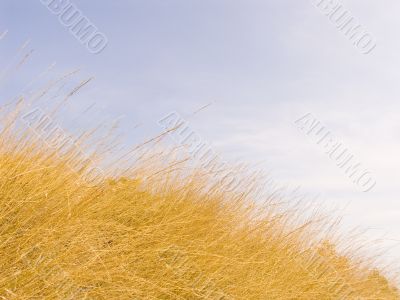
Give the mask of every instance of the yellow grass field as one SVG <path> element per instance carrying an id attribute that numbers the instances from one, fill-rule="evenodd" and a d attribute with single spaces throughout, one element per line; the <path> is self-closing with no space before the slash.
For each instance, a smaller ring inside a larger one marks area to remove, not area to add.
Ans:
<path id="1" fill-rule="evenodd" d="M 393 280 L 386 279 L 371 261 L 357 254 L 358 244 L 342 254 L 337 249 L 338 243 L 350 242 L 351 237 L 341 236 L 334 238 L 335 223 L 306 211 L 301 203 L 289 204 L 281 199 L 258 199 L 257 182 L 249 182 L 247 191 L 228 192 L 200 168 L 193 168 L 189 160 L 182 159 L 178 149 L 161 151 L 157 139 L 133 151 L 130 164 L 122 158 L 104 167 L 106 177 L 91 184 L 85 179 L 91 163 L 107 160 L 102 140 L 90 161 L 78 163 L 73 147 L 58 149 L 50 147 L 30 128 L 21 123 L 22 115 L 21 108 L 2 108 L 0 142 L 0 299 L 250 299 L 400 299 Z M 79 142 L 83 147 L 90 138 L 90 134 L 81 136 Z M 75 163 L 80 169 L 69 167 Z M 306 213 L 312 217 L 301 218 Z"/>

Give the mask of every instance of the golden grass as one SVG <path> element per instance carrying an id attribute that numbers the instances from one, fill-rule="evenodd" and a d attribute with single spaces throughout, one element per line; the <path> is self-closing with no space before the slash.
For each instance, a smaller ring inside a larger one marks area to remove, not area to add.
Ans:
<path id="1" fill-rule="evenodd" d="M 339 256 L 328 234 L 323 242 L 317 245 L 315 235 L 332 228 L 315 216 L 301 223 L 302 207 L 300 203 L 290 207 L 278 203 L 283 199 L 271 199 L 262 203 L 252 191 L 254 185 L 249 185 L 249 191 L 227 192 L 200 169 L 190 171 L 187 161 L 177 162 L 172 152 L 138 155 L 135 163 L 118 176 L 111 177 L 89 186 L 81 179 L 87 168 L 76 171 L 71 170 L 69 163 L 73 156 L 73 148 L 60 152 L 48 147 L 33 132 L 17 124 L 22 115 L 18 110 L 3 114 L 0 139 L 0 298 L 5 299 L 306 299 L 400 299 L 398 291 L 372 266 L 366 265 L 350 252 Z"/>

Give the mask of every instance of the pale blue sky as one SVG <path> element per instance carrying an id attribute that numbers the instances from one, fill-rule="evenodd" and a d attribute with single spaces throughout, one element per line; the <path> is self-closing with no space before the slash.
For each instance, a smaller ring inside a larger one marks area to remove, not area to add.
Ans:
<path id="1" fill-rule="evenodd" d="M 11 76 L 3 88 L 0 102 L 16 93 L 33 76 L 54 61 L 58 62 L 53 76 L 78 67 L 82 69 L 81 77 L 94 76 L 95 80 L 74 100 L 69 113 L 71 118 L 90 104 L 96 103 L 97 115 L 113 119 L 124 114 L 120 129 L 132 143 L 160 132 L 156 121 L 174 109 L 186 117 L 197 109 L 211 102 L 211 106 L 194 117 L 188 117 L 191 126 L 225 158 L 256 163 L 283 184 L 300 185 L 312 195 L 319 194 L 321 202 L 346 206 L 344 224 L 369 228 L 371 237 L 385 234 L 388 239 L 400 241 L 399 160 L 400 141 L 399 102 L 400 45 L 398 37 L 400 3 L 394 0 L 380 1 L 340 1 L 377 40 L 377 48 L 368 55 L 361 54 L 310 1 L 279 0 L 218 0 L 72 1 L 109 39 L 108 47 L 98 55 L 93 55 L 69 33 L 40 1 L 4 0 L 0 2 L 0 32 L 8 28 L 9 34 L 0 42 L 1 70 L 25 39 L 31 38 L 30 48 L 36 49 L 31 59 L 16 75 Z M 321 150 L 293 125 L 294 120 L 309 112 L 317 117 L 349 148 L 362 163 L 373 171 L 377 182 L 375 189 L 368 193 L 361 193 Z M 392 249 L 387 256 L 400 258 L 400 247 Z M 131 130 L 138 123 L 143 124 L 138 128 Z M 387 241 L 388 246 L 397 243 Z"/>

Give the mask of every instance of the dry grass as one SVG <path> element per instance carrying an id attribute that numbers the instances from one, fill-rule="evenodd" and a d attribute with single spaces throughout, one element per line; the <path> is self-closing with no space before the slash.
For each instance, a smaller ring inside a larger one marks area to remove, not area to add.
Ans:
<path id="1" fill-rule="evenodd" d="M 64 151 L 62 155 L 47 147 L 32 132 L 17 125 L 22 115 L 15 111 L 2 116 L 0 139 L 0 298 L 5 299 L 307 299 L 400 299 L 397 290 L 376 270 L 368 271 L 363 263 L 349 252 L 345 256 L 338 255 L 331 241 L 315 245 L 315 235 L 332 228 L 315 216 L 301 223 L 302 204 L 293 205 L 291 209 L 274 198 L 256 206 L 256 193 L 227 192 L 201 170 L 189 171 L 187 162 L 178 163 L 171 152 L 141 155 L 135 154 L 139 159 L 118 178 L 109 178 L 90 187 L 80 179 L 86 168 L 77 173 L 68 168 L 68 162 L 73 156 L 73 150 Z"/>

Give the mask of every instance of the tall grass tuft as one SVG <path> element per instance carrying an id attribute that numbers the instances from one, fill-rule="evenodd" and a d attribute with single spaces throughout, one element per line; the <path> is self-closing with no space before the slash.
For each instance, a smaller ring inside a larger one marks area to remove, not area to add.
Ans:
<path id="1" fill-rule="evenodd" d="M 306 211 L 302 203 L 289 204 L 277 197 L 263 201 L 260 195 L 253 192 L 259 183 L 249 181 L 247 189 L 228 192 L 206 172 L 182 157 L 177 149 L 160 151 L 159 142 L 151 142 L 135 150 L 129 163 L 122 158 L 107 166 L 100 163 L 108 158 L 99 158 L 102 153 L 93 152 L 91 163 L 99 162 L 106 176 L 91 184 L 84 180 L 88 168 L 85 164 L 79 169 L 69 167 L 76 158 L 73 148 L 51 148 L 32 130 L 19 122 L 23 116 L 19 107 L 11 110 L 2 109 L 0 140 L 0 299 L 305 299 L 400 299 L 398 289 L 370 262 L 357 254 L 357 244 L 340 253 L 336 248 L 350 237 L 335 238 L 335 224 L 318 214 Z M 87 134 L 78 140 L 84 146 Z"/>

